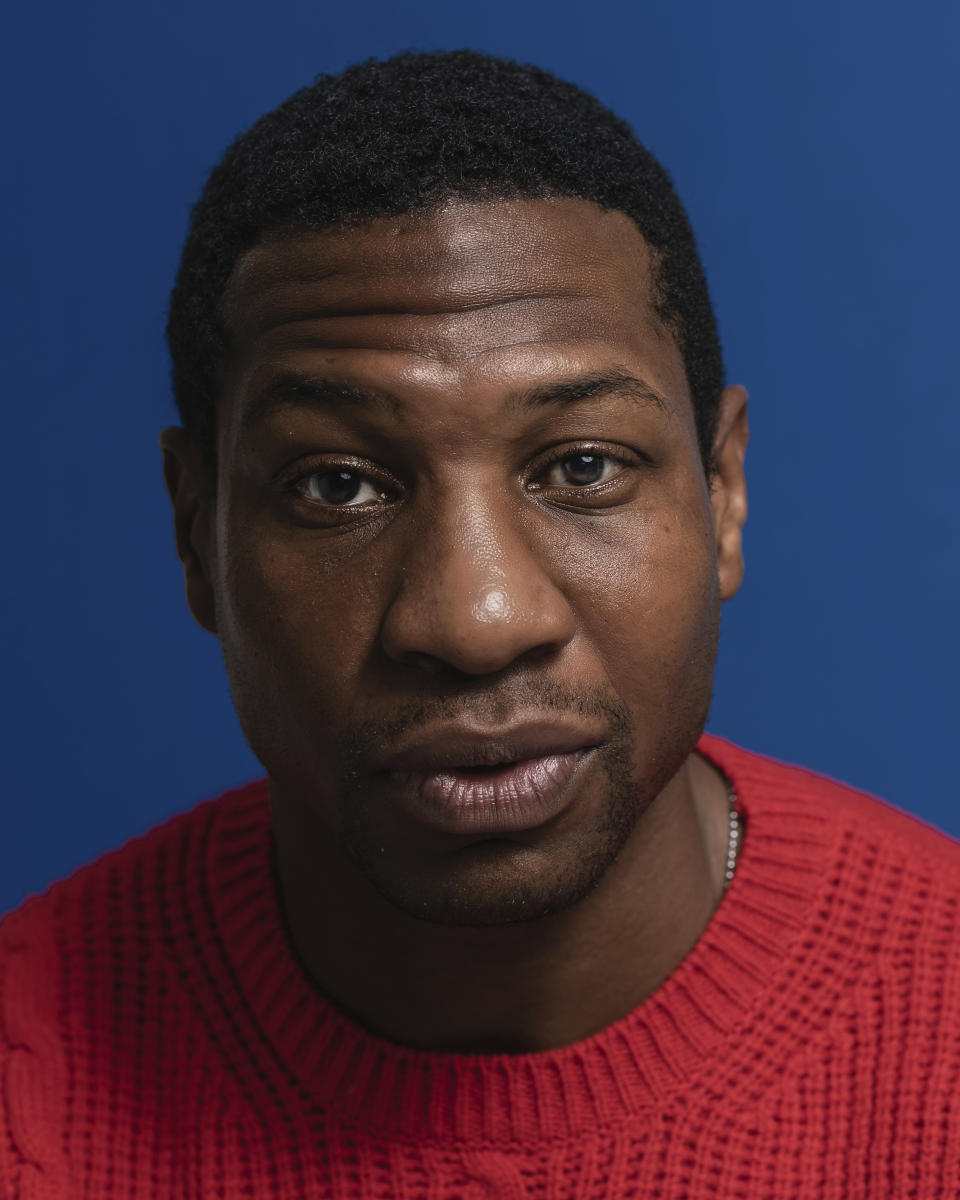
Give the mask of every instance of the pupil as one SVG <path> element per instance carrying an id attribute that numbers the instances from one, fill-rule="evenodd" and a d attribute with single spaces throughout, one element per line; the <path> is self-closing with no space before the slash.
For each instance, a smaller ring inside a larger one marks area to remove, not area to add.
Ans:
<path id="1" fill-rule="evenodd" d="M 595 482 L 601 477 L 604 461 L 602 456 L 581 454 L 571 456 L 564 461 L 567 474 L 572 482 L 583 484 L 589 484 Z"/>
<path id="2" fill-rule="evenodd" d="M 360 478 L 350 471 L 332 471 L 321 474 L 318 479 L 318 489 L 323 500 L 335 504 L 342 504 L 353 500 L 358 494 L 360 487 Z"/>

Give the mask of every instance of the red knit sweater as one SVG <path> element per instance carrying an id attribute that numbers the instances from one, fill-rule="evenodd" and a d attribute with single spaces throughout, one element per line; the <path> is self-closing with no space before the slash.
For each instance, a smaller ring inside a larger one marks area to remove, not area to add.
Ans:
<path id="1" fill-rule="evenodd" d="M 960 845 L 861 793 L 705 737 L 700 748 L 733 780 L 745 818 L 745 837 L 734 881 L 696 946 L 654 996 L 597 1036 L 558 1051 L 512 1056 L 430 1054 L 393 1045 L 365 1032 L 309 985 L 287 941 L 271 872 L 268 797 L 262 782 L 205 803 L 105 857 L 26 904 L 0 924 L 0 1192 L 4 1200 L 284 1198 L 621 1200 L 628 1197 L 819 1198 L 960 1197 Z"/>

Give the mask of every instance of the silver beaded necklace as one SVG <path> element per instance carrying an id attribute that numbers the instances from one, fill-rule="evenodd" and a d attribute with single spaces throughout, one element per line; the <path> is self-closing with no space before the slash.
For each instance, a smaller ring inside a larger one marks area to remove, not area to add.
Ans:
<path id="1" fill-rule="evenodd" d="M 741 821 L 736 806 L 737 797 L 733 786 L 728 783 L 729 817 L 729 828 L 726 861 L 724 891 L 728 887 L 734 876 L 741 839 Z"/>

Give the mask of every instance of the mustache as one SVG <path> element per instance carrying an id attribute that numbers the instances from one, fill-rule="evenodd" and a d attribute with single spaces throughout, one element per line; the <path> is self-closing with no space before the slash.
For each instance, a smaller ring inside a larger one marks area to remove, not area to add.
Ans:
<path id="1" fill-rule="evenodd" d="M 379 718 L 365 720 L 344 731 L 340 740 L 340 753 L 345 769 L 349 772 L 359 769 L 364 762 L 388 752 L 397 740 L 433 723 L 467 718 L 477 725 L 509 724 L 517 716 L 529 717 L 546 712 L 560 712 L 603 721 L 613 742 L 626 738 L 631 727 L 628 711 L 610 689 L 586 685 L 573 687 L 552 681 L 525 680 L 512 682 L 508 687 L 448 695 L 437 694 L 419 698 Z"/>

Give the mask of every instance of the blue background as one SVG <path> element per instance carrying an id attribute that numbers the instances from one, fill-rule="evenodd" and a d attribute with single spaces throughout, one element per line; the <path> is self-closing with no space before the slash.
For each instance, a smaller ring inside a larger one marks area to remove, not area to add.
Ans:
<path id="1" fill-rule="evenodd" d="M 699 235 L 733 379 L 752 390 L 751 507 L 746 586 L 727 608 L 711 728 L 747 745 L 857 783 L 958 834 L 954 755 L 958 642 L 957 343 L 960 173 L 956 137 L 960 7 L 953 3 L 693 2 L 567 4 L 548 2 L 306 4 L 195 0 L 146 6 L 114 2 L 20 9 L 8 45 L 4 274 L 5 393 L 4 775 L 0 840 L 0 912 L 104 849 L 258 770 L 235 725 L 216 642 L 193 625 L 184 605 L 155 437 L 173 417 L 161 328 L 190 202 L 229 139 L 318 73 L 406 48 L 474 47 L 533 61 L 591 89 L 628 120 L 673 174 Z"/>

